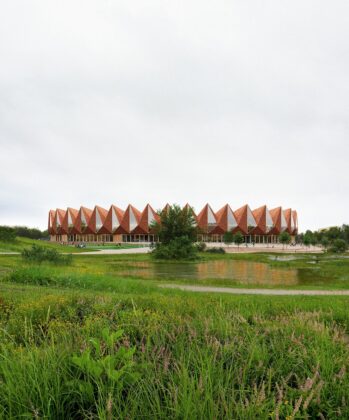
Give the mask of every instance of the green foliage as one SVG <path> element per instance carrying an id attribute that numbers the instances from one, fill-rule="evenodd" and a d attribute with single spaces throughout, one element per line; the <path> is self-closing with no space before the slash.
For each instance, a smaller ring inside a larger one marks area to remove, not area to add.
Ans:
<path id="1" fill-rule="evenodd" d="M 14 226 L 14 229 L 16 233 L 16 236 L 23 237 L 31 239 L 41 239 L 45 238 L 45 239 L 49 237 L 48 230 L 42 231 L 36 228 L 31 228 L 24 226 Z"/>
<path id="2" fill-rule="evenodd" d="M 329 249 L 331 252 L 338 253 L 343 253 L 347 250 L 348 246 L 345 240 L 341 239 L 335 239 L 332 243 Z"/>
<path id="3" fill-rule="evenodd" d="M 124 345 L 122 339 L 125 339 L 123 330 L 118 330 L 112 333 L 107 327 L 102 330 L 102 337 L 90 338 L 82 351 L 71 357 L 73 380 L 68 384 L 72 392 L 79 390 L 81 395 L 80 404 L 87 408 L 96 401 L 97 408 L 95 412 L 98 412 L 98 406 L 103 405 L 110 396 L 116 393 L 120 395 L 128 391 L 131 386 L 140 378 L 140 369 L 141 365 L 136 365 L 134 361 L 134 354 L 137 348 Z"/>
<path id="4" fill-rule="evenodd" d="M 284 245 L 289 244 L 291 240 L 291 237 L 288 232 L 285 231 L 281 233 L 279 237 L 280 242 Z"/>
<path id="5" fill-rule="evenodd" d="M 178 260 L 193 260 L 197 258 L 198 249 L 192 241 L 188 237 L 184 236 L 183 237 L 179 237 L 172 239 L 168 244 L 157 243 L 151 254 L 157 259 Z"/>
<path id="6" fill-rule="evenodd" d="M 8 226 L 0 226 L 0 241 L 9 242 L 14 242 L 16 238 L 16 233 L 14 229 Z"/>
<path id="7" fill-rule="evenodd" d="M 58 252 L 56 249 L 43 247 L 38 245 L 32 245 L 31 249 L 24 249 L 22 252 L 22 258 L 29 262 L 37 263 L 41 264 L 43 262 L 48 262 L 56 264 L 66 265 L 70 265 L 72 262 L 72 255 L 64 255 Z"/>
<path id="8" fill-rule="evenodd" d="M 312 242 L 312 234 L 310 233 L 306 233 L 303 238 L 303 244 L 306 246 L 310 246 Z"/>
<path id="9" fill-rule="evenodd" d="M 196 259 L 198 250 L 195 244 L 197 237 L 198 231 L 193 211 L 189 206 L 181 208 L 177 205 L 172 205 L 160 213 L 160 223 L 156 223 L 151 227 L 159 238 L 159 242 L 155 243 L 152 253 L 155 258 L 160 259 Z"/>
<path id="10" fill-rule="evenodd" d="M 321 244 L 326 251 L 329 246 L 330 244 L 330 242 L 327 236 L 324 236 L 321 241 Z"/>
<path id="11" fill-rule="evenodd" d="M 304 234 L 297 235 L 297 242 L 300 242 L 307 246 L 312 245 L 321 245 L 325 248 L 329 248 L 329 246 L 333 244 L 336 239 L 340 239 L 346 242 L 347 245 L 349 245 L 349 225 L 343 224 L 341 227 L 337 226 L 331 227 L 327 229 L 324 229 L 316 231 L 307 230 Z"/>
<path id="12" fill-rule="evenodd" d="M 207 247 L 206 243 L 202 242 L 198 242 L 196 245 L 197 249 L 199 252 L 203 252 L 205 251 Z"/>
<path id="13" fill-rule="evenodd" d="M 219 247 L 212 247 L 214 248 L 209 248 L 205 251 L 212 254 L 224 254 L 227 252 L 223 249 L 225 248 Z"/>
<path id="14" fill-rule="evenodd" d="M 244 238 L 241 232 L 237 232 L 234 236 L 234 242 L 238 247 L 244 242 Z"/>
<path id="15" fill-rule="evenodd" d="M 234 241 L 234 236 L 232 232 L 230 231 L 226 231 L 228 232 L 225 232 L 223 236 L 223 240 L 226 245 L 231 245 Z"/>

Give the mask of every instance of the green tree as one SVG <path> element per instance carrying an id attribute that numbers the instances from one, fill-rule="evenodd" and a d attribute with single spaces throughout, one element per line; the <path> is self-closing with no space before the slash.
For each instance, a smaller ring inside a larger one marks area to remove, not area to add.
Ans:
<path id="1" fill-rule="evenodd" d="M 281 233 L 279 237 L 280 242 L 283 244 L 283 250 L 285 247 L 285 245 L 289 244 L 291 239 L 291 237 L 289 233 L 285 231 Z"/>
<path id="2" fill-rule="evenodd" d="M 234 236 L 232 232 L 230 231 L 228 231 L 224 233 L 223 238 L 224 243 L 229 246 L 230 245 L 234 242 Z"/>
<path id="3" fill-rule="evenodd" d="M 240 245 L 244 242 L 244 238 L 242 234 L 240 233 L 242 232 L 237 232 L 234 236 L 234 242 L 238 247 L 238 249 Z"/>
<path id="4" fill-rule="evenodd" d="M 308 247 L 311 245 L 312 241 L 312 236 L 313 236 L 311 231 L 308 231 L 304 234 L 303 239 L 303 244 Z"/>
<path id="5" fill-rule="evenodd" d="M 324 249 L 325 249 L 326 251 L 329 246 L 330 242 L 328 238 L 326 237 L 328 236 L 323 236 L 321 243 Z"/>
<path id="6" fill-rule="evenodd" d="M 181 208 L 177 205 L 172 205 L 160 213 L 160 223 L 155 222 L 152 227 L 160 242 L 155 243 L 152 253 L 155 258 L 164 259 L 194 259 L 197 257 L 198 249 L 195 245 L 197 238 L 198 230 L 193 210 L 188 206 Z"/>
<path id="7" fill-rule="evenodd" d="M 332 244 L 330 248 L 331 253 L 332 252 L 339 253 L 343 253 L 347 250 L 348 246 L 345 240 L 341 239 L 335 239 Z"/>
<path id="8" fill-rule="evenodd" d="M 0 241 L 8 242 L 12 242 L 15 241 L 16 237 L 16 233 L 14 229 L 8 226 L 0 226 Z"/>

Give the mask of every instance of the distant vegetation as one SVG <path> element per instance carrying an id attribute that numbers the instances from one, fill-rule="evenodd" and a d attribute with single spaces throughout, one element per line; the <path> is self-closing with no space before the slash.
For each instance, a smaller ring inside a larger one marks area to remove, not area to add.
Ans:
<path id="1" fill-rule="evenodd" d="M 9 242 L 13 242 L 16 237 L 22 237 L 32 239 L 49 239 L 48 230 L 42 231 L 36 228 L 29 228 L 25 226 L 16 226 L 12 227 L 6 226 L 0 226 L 0 241 Z"/>
<path id="2" fill-rule="evenodd" d="M 303 243 L 306 246 L 314 245 L 319 245 L 328 251 L 337 253 L 344 252 L 348 249 L 349 245 L 349 225 L 344 224 L 340 227 L 332 227 L 327 229 L 323 229 L 315 231 L 308 230 L 304 233 L 297 235 L 297 242 Z"/>

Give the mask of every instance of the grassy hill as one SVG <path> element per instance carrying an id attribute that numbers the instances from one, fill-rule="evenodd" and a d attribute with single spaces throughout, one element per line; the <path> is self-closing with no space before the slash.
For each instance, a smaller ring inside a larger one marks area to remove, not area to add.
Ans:
<path id="1" fill-rule="evenodd" d="M 86 246 L 86 248 L 77 248 L 72 245 L 61 245 L 60 243 L 52 242 L 45 240 L 38 240 L 25 238 L 21 237 L 17 237 L 15 241 L 9 242 L 0 241 L 0 252 L 20 252 L 26 248 L 30 248 L 34 244 L 39 245 L 45 247 L 57 249 L 58 251 L 66 253 L 74 253 L 87 252 L 96 250 L 111 249 L 120 249 L 140 247 L 142 245 L 124 244 L 121 246 L 115 244 L 97 245 L 91 244 Z"/>
<path id="2" fill-rule="evenodd" d="M 44 240 L 38 240 L 20 237 L 17 237 L 15 241 L 11 242 L 6 242 L 0 241 L 0 252 L 20 252 L 26 248 L 30 248 L 33 244 L 40 245 L 45 247 L 54 248 L 62 252 L 80 252 L 84 249 L 78 249 L 73 246 L 61 245 L 57 243 Z"/>

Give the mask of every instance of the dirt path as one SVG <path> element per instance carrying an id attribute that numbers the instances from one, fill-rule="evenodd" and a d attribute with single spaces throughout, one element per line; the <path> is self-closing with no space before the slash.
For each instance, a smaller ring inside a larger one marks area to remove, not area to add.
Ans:
<path id="1" fill-rule="evenodd" d="M 237 288 L 220 287 L 204 286 L 184 285 L 170 284 L 163 284 L 158 287 L 166 288 L 184 290 L 182 291 L 203 292 L 235 294 L 263 295 L 293 295 L 328 296 L 349 296 L 349 290 L 303 290 L 269 289 L 259 289 Z"/>

